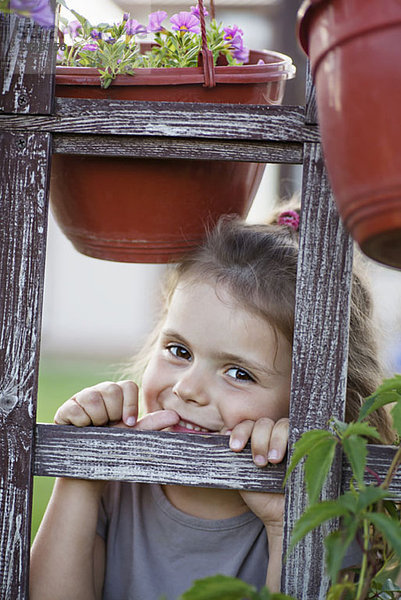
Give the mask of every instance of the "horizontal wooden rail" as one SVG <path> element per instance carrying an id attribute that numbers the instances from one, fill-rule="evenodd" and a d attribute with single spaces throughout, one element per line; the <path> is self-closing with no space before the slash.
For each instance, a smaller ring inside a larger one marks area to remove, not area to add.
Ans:
<path id="1" fill-rule="evenodd" d="M 135 136 L 116 136 L 87 134 L 83 135 L 53 134 L 53 154 L 69 154 L 92 155 L 146 158 L 194 159 L 201 160 L 219 160 L 301 164 L 303 159 L 303 144 L 299 143 L 269 142 L 251 142 L 247 141 L 237 142 L 229 140 L 195 139 L 189 138 L 170 138 Z"/>
<path id="2" fill-rule="evenodd" d="M 55 104 L 55 114 L 51 116 L 21 115 L 0 115 L 0 129 L 6 129 L 57 133 L 132 136 L 145 136 L 220 139 L 299 143 L 320 141 L 318 127 L 314 125 L 305 125 L 305 108 L 300 106 L 279 106 L 153 102 L 57 98 Z"/>
<path id="3" fill-rule="evenodd" d="M 174 484 L 278 492 L 282 491 L 286 463 L 259 468 L 253 465 L 249 443 L 241 453 L 235 453 L 228 448 L 228 436 L 195 434 L 182 434 L 96 427 L 81 428 L 43 424 L 37 424 L 36 429 L 34 475 L 45 476 L 61 476 L 91 479 L 110 479 L 151 483 Z M 368 467 L 375 472 L 382 481 L 396 450 L 390 446 L 369 445 Z M 401 468 L 394 478 L 390 489 L 401 501 Z M 351 478 L 351 469 L 344 458 L 344 487 L 348 486 Z M 375 477 L 367 472 L 366 482 L 376 483 Z"/>

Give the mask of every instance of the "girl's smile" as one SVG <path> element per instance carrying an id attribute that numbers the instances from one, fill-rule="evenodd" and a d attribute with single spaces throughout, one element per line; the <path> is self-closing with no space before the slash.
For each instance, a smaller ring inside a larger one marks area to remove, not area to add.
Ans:
<path id="1" fill-rule="evenodd" d="M 291 366 L 291 346 L 280 332 L 276 333 L 263 318 L 241 307 L 234 297 L 222 286 L 217 287 L 211 284 L 188 282 L 179 285 L 173 294 L 166 319 L 143 379 L 143 395 L 147 412 L 165 409 L 174 410 L 178 415 L 179 421 L 172 431 L 228 434 L 239 422 L 248 420 L 255 421 L 266 416 L 274 421 L 288 415 Z"/>

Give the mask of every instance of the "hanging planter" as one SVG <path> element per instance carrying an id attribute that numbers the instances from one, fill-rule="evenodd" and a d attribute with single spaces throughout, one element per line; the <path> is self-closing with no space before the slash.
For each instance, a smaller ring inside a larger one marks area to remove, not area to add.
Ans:
<path id="1" fill-rule="evenodd" d="M 90 256 L 114 261 L 159 263 L 178 260 L 203 239 L 205 226 L 213 225 L 222 214 L 238 214 L 246 217 L 263 175 L 264 164 L 244 162 L 201 160 L 143 159 L 120 157 L 65 155 L 53 155 L 51 183 L 51 202 L 56 221 L 78 251 Z M 213 64 L 211 52 L 207 47 L 202 50 L 202 66 L 175 68 L 135 68 L 135 75 L 117 75 L 106 89 L 100 86 L 99 71 L 93 68 L 57 66 L 56 71 L 56 96 L 62 97 L 181 102 L 201 102 L 255 104 L 281 104 L 285 82 L 294 76 L 295 69 L 290 58 L 280 53 L 264 51 L 250 51 L 247 65 Z"/>
<path id="2" fill-rule="evenodd" d="M 345 225 L 366 255 L 386 265 L 401 268 L 401 74 L 398 58 L 401 46 L 401 0 L 382 0 L 378 2 L 363 0 L 306 0 L 299 11 L 299 37 L 301 45 L 309 56 L 316 89 L 318 114 L 321 137 L 328 173 L 339 212 Z"/>

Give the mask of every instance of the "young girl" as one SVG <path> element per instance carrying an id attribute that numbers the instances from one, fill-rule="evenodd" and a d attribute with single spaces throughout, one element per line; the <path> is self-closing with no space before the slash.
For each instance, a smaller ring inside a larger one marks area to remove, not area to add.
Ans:
<path id="1" fill-rule="evenodd" d="M 81 391 L 59 408 L 54 423 L 81 426 L 116 425 L 139 429 L 228 434 L 232 451 L 240 452 L 250 439 L 254 463 L 260 467 L 283 460 L 287 443 L 296 273 L 298 249 L 298 212 L 282 213 L 273 225 L 249 225 L 234 219 L 223 219 L 198 250 L 171 272 L 166 289 L 165 303 L 159 326 L 152 338 L 141 385 L 145 416 L 138 420 L 138 388 L 132 381 L 108 382 Z M 266 583 L 273 592 L 279 589 L 281 568 L 283 495 L 215 489 L 59 479 L 32 550 L 31 577 L 31 600 L 94 600 L 157 600 L 162 596 L 174 600 L 196 579 L 217 573 L 237 576 L 260 588 Z M 347 419 L 355 418 L 362 398 L 372 393 L 382 379 L 370 323 L 371 299 L 360 277 L 354 274 L 352 297 L 347 406 Z M 391 432 L 384 409 L 374 420 L 385 442 L 391 441 Z"/>

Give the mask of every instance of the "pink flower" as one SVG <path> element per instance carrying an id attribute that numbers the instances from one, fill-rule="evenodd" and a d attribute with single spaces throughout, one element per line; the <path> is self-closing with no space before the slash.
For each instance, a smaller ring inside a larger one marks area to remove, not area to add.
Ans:
<path id="1" fill-rule="evenodd" d="M 200 14 L 199 7 L 197 6 L 191 6 L 190 9 L 191 13 L 196 17 L 199 19 L 200 19 Z M 204 16 L 208 16 L 208 12 L 204 7 Z"/>
<path id="2" fill-rule="evenodd" d="M 134 35 L 140 33 L 146 33 L 146 28 L 135 19 L 128 19 L 125 24 L 125 30 L 127 35 Z"/>
<path id="3" fill-rule="evenodd" d="M 67 26 L 65 31 L 69 34 L 72 39 L 75 39 L 79 33 L 79 30 L 83 30 L 82 29 L 81 23 L 77 20 L 72 20 L 74 21 L 69 22 Z"/>
<path id="4" fill-rule="evenodd" d="M 163 26 L 160 24 L 168 17 L 167 12 L 163 11 L 158 11 L 151 13 L 149 16 L 149 23 L 147 29 L 148 32 L 158 32 L 163 30 Z"/>
<path id="5" fill-rule="evenodd" d="M 11 9 L 24 16 L 29 16 L 37 23 L 43 27 L 48 28 L 54 27 L 54 14 L 50 4 L 49 0 L 10 0 L 10 9 Z"/>
<path id="6" fill-rule="evenodd" d="M 182 11 L 177 14 L 173 15 L 170 20 L 172 24 L 172 29 L 177 31 L 197 33 L 200 33 L 199 19 L 190 12 L 186 12 Z"/>
<path id="7" fill-rule="evenodd" d="M 98 48 L 99 47 L 95 44 L 85 44 L 82 48 L 82 50 L 87 51 L 96 51 Z"/>
<path id="8" fill-rule="evenodd" d="M 285 211 L 280 214 L 277 219 L 277 223 L 280 225 L 284 225 L 289 227 L 298 232 L 300 220 L 299 214 L 295 211 L 289 210 L 291 211 Z"/>
<path id="9" fill-rule="evenodd" d="M 237 36 L 243 37 L 243 31 L 236 25 L 235 25 L 231 27 L 225 27 L 224 30 L 224 40 L 228 41 L 232 40 Z"/>

